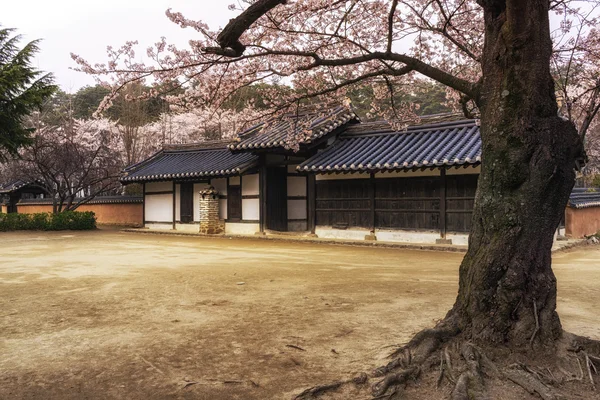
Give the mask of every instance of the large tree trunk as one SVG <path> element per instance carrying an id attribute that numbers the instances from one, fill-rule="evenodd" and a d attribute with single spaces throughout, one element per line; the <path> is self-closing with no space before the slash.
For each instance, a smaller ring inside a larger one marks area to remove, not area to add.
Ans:
<path id="1" fill-rule="evenodd" d="M 459 294 L 448 319 L 457 322 L 461 331 L 474 340 L 522 346 L 529 343 L 535 331 L 535 340 L 548 343 L 558 338 L 562 331 L 556 308 L 556 280 L 551 267 L 551 250 L 554 234 L 559 224 L 574 182 L 575 160 L 582 155 L 581 142 L 573 125 L 558 116 L 553 81 L 549 69 L 551 53 L 548 0 L 478 0 L 485 13 L 486 38 L 483 56 L 483 83 L 477 103 L 481 111 L 481 127 L 483 147 L 483 161 L 475 205 L 468 251 L 461 265 Z"/>

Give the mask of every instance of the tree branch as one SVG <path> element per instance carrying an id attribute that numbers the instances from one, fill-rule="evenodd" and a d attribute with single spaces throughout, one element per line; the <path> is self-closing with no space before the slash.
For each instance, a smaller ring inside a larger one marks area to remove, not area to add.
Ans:
<path id="1" fill-rule="evenodd" d="M 239 40 L 243 33 L 257 20 L 272 9 L 281 4 L 285 4 L 287 0 L 258 0 L 250 6 L 237 17 L 230 20 L 216 38 L 220 48 L 211 48 L 210 52 L 208 48 L 204 51 L 225 55 L 231 57 L 241 56 L 245 50 L 245 46 Z"/>

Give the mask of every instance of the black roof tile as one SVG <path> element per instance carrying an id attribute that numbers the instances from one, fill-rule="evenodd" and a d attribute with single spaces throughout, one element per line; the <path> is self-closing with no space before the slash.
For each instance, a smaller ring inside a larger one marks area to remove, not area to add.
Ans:
<path id="1" fill-rule="evenodd" d="M 305 161 L 297 168 L 301 171 L 325 172 L 348 171 L 377 171 L 410 169 L 414 168 L 477 164 L 481 163 L 481 143 L 479 126 L 475 120 L 459 120 L 424 125 L 412 126 L 403 131 L 394 131 L 389 124 L 379 121 L 348 126 L 333 145 Z"/>
<path id="2" fill-rule="evenodd" d="M 297 116 L 288 116 L 274 121 L 261 123 L 251 128 L 240 134 L 238 142 L 230 145 L 229 148 L 236 151 L 251 151 L 259 149 L 274 148 L 288 149 L 290 140 L 295 137 L 299 145 L 306 145 L 311 143 L 318 139 L 323 137 L 332 132 L 337 128 L 349 122 L 354 120 L 358 121 L 358 117 L 350 108 L 343 106 L 338 106 L 331 109 L 319 112 L 312 112 L 308 111 Z M 303 132 L 308 124 L 309 134 Z M 294 129 L 294 124 L 298 125 Z"/>
<path id="3" fill-rule="evenodd" d="M 209 177 L 220 177 L 237 175 L 256 165 L 258 160 L 258 156 L 246 153 L 233 154 L 227 147 L 228 142 L 208 142 L 188 145 L 168 146 L 150 158 L 139 163 L 126 168 L 120 180 L 125 184 L 140 182 L 187 179 Z"/>
<path id="4" fill-rule="evenodd" d="M 0 184 L 0 193 L 3 194 L 7 194 L 20 189 L 30 184 L 30 182 L 29 181 L 19 180 L 12 181 L 4 184 Z"/>
<path id="5" fill-rule="evenodd" d="M 600 188 L 574 188 L 571 194 L 569 199 L 568 206 L 579 209 L 579 208 L 596 207 L 600 207 Z"/>

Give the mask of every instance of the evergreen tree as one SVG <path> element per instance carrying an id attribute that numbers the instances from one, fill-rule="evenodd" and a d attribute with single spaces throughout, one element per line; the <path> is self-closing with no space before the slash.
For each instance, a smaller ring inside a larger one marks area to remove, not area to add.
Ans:
<path id="1" fill-rule="evenodd" d="M 14 155 L 21 146 L 29 142 L 32 130 L 23 125 L 25 117 L 41 107 L 45 100 L 50 97 L 56 89 L 52 75 L 38 70 L 32 66 L 32 60 L 38 49 L 39 40 L 33 41 L 20 48 L 19 44 L 21 36 L 15 34 L 15 29 L 5 28 L 0 28 L 0 160 L 6 158 L 7 153 Z"/>

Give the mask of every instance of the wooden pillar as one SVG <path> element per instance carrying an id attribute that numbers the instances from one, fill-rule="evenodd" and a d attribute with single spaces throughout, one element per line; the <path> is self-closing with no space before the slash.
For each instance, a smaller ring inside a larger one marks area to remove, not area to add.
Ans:
<path id="1" fill-rule="evenodd" d="M 175 230 L 176 230 L 176 184 L 174 180 L 172 183 L 172 197 L 173 201 L 172 218 L 172 229 Z"/>
<path id="2" fill-rule="evenodd" d="M 142 205 L 142 226 L 145 227 L 145 221 L 146 223 L 145 216 L 145 200 L 146 194 L 145 196 L 146 187 L 146 183 L 144 182 L 142 186 L 142 196 L 143 200 Z"/>
<path id="3" fill-rule="evenodd" d="M 439 218 L 440 234 L 441 239 L 446 239 L 446 194 L 447 190 L 446 177 L 446 169 L 441 167 L 440 176 L 440 188 L 439 186 L 440 194 L 440 214 Z"/>
<path id="4" fill-rule="evenodd" d="M 375 182 L 376 184 L 374 172 L 370 174 L 369 184 L 369 188 L 370 208 L 370 222 L 371 232 L 375 233 L 375 217 L 376 219 L 375 212 Z"/>
<path id="5" fill-rule="evenodd" d="M 259 179 L 259 232 L 264 234 L 266 227 L 267 199 L 267 170 L 265 156 L 261 154 L 260 158 Z"/>
<path id="6" fill-rule="evenodd" d="M 316 224 L 316 174 L 308 174 L 307 177 L 307 217 L 308 229 L 311 234 L 315 234 Z"/>

